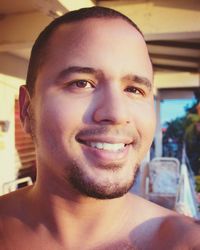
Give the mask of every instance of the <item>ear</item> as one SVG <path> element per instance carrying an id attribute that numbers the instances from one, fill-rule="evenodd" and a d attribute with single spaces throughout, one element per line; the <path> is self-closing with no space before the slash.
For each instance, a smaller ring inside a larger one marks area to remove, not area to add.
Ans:
<path id="1" fill-rule="evenodd" d="M 20 86 L 19 97 L 20 114 L 20 118 L 24 129 L 26 133 L 32 134 L 31 133 L 31 124 L 30 113 L 30 109 L 31 99 L 28 91 L 25 85 L 21 85 L 23 86 Z"/>

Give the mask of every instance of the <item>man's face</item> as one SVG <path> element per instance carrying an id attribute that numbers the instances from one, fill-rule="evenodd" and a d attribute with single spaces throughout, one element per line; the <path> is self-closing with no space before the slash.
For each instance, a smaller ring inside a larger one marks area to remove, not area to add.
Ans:
<path id="1" fill-rule="evenodd" d="M 133 183 L 135 173 L 139 164 L 147 152 L 151 144 L 155 125 L 155 119 L 153 107 L 152 80 L 152 69 L 145 44 L 141 35 L 128 23 L 120 19 L 92 19 L 61 26 L 54 33 L 49 42 L 47 58 L 37 77 L 35 95 L 32 102 L 38 161 L 38 177 L 43 174 L 54 176 L 57 182 L 66 183 L 67 190 L 74 189 L 83 194 L 101 199 L 119 197 L 128 191 Z"/>

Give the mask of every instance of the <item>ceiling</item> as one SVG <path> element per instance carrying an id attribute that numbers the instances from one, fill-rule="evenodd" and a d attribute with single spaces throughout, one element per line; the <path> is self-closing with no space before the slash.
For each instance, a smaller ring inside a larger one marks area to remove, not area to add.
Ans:
<path id="1" fill-rule="evenodd" d="M 71 9 L 95 5 L 110 7 L 120 11 L 136 21 L 144 32 L 148 47 L 155 70 L 161 72 L 183 72 L 200 73 L 200 68 L 200 0 L 185 1 L 175 0 L 174 1 L 168 0 L 164 1 L 158 0 L 147 1 L 143 0 L 105 0 L 107 1 L 76 0 L 77 7 L 73 6 L 76 1 L 70 0 L 19 0 L 15 1 L 11 0 L 0 0 L 0 27 L 3 35 L 0 39 L 0 54 L 12 56 L 27 62 L 29 58 L 32 45 L 34 40 L 41 29 L 51 21 L 54 17 Z"/>
<path id="2" fill-rule="evenodd" d="M 152 58 L 153 63 L 156 70 L 166 70 L 177 71 L 196 72 L 200 72 L 200 39 L 195 39 L 187 40 L 189 39 L 185 40 L 163 40 L 149 41 L 147 42 L 151 58 Z"/>

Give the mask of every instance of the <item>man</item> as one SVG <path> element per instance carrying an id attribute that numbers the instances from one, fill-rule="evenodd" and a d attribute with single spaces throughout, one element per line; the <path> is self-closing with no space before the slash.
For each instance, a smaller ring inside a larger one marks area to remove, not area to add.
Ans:
<path id="1" fill-rule="evenodd" d="M 27 78 L 27 85 L 20 88 L 21 119 L 26 132 L 32 134 L 36 149 L 37 163 L 37 180 L 33 187 L 26 188 L 2 197 L 0 203 L 0 250 L 10 250 L 99 249 L 163 249 L 200 249 L 200 241 L 198 237 L 198 226 L 187 218 L 183 218 L 175 213 L 136 196 L 128 193 L 133 184 L 135 174 L 141 161 L 149 149 L 153 137 L 155 126 L 155 116 L 153 106 L 153 77 L 152 66 L 143 36 L 135 24 L 127 18 L 119 13 L 109 9 L 99 7 L 95 7 L 68 13 L 54 21 L 41 33 L 33 48 Z"/>

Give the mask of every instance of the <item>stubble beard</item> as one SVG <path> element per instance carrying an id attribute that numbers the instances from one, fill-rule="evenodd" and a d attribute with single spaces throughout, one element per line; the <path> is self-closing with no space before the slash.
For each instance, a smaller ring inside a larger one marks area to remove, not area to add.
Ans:
<path id="1" fill-rule="evenodd" d="M 73 162 L 72 166 L 68 180 L 71 185 L 78 191 L 83 195 L 89 197 L 102 200 L 107 199 L 112 199 L 121 197 L 127 193 L 132 187 L 135 181 L 139 168 L 139 164 L 137 164 L 131 168 L 134 170 L 132 172 L 132 176 L 124 182 L 123 183 L 119 182 L 112 183 L 110 182 L 98 183 L 94 180 L 89 178 L 88 176 L 79 165 L 77 162 Z M 113 163 L 112 165 L 107 166 L 108 176 L 110 171 L 112 172 L 119 171 L 119 168 L 123 167 L 127 167 L 125 166 L 117 166 Z"/>
<path id="2" fill-rule="evenodd" d="M 85 162 L 81 162 L 77 159 L 73 159 L 73 162 L 71 163 L 70 172 L 68 178 L 68 182 L 81 194 L 88 197 L 99 199 L 109 199 L 118 198 L 122 196 L 128 192 L 132 187 L 135 181 L 139 169 L 139 165 L 137 162 L 132 165 L 133 166 L 121 164 L 115 162 L 102 166 L 87 166 L 83 167 L 83 165 L 88 164 Z M 111 134 L 117 136 L 123 135 L 128 137 L 126 138 L 132 138 L 133 142 L 133 147 L 138 151 L 140 147 L 140 143 L 139 138 L 133 131 L 132 127 L 128 126 L 123 128 L 114 128 L 110 126 L 103 126 L 99 126 L 81 130 L 76 136 L 78 139 L 84 137 L 89 138 L 94 135 L 95 136 L 99 136 Z M 91 177 L 88 174 L 86 170 L 88 168 L 93 168 L 100 168 L 104 172 L 105 178 Z M 131 168 L 130 174 L 127 178 L 123 177 L 124 168 Z M 106 180 L 106 173 L 108 177 Z"/>

